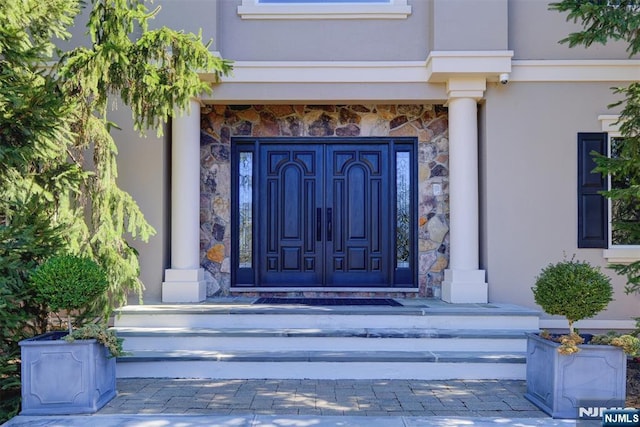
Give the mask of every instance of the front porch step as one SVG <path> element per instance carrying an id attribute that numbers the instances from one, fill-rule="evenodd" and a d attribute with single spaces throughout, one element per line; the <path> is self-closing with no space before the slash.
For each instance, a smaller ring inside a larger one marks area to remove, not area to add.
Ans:
<path id="1" fill-rule="evenodd" d="M 139 377 L 283 379 L 294 378 L 332 379 L 525 379 L 526 332 L 538 331 L 538 315 L 536 311 L 510 305 L 488 304 L 471 304 L 455 305 L 429 300 L 403 300 L 403 307 L 357 306 L 331 306 L 311 307 L 296 305 L 253 305 L 251 299 L 217 299 L 203 304 L 132 306 L 121 309 L 113 328 L 124 340 L 124 347 L 131 355 L 117 358 L 117 377 Z"/>
<path id="2" fill-rule="evenodd" d="M 485 304 L 447 304 L 440 302 L 430 302 L 426 305 L 411 305 L 400 307 L 356 306 L 307 307 L 300 306 L 258 305 L 237 303 L 231 303 L 134 306 L 128 306 L 120 309 L 115 321 L 115 326 L 142 327 L 174 327 L 205 328 L 213 326 L 220 328 L 282 328 L 287 327 L 337 329 L 362 328 L 408 328 L 431 329 L 498 329 L 537 330 L 539 312 L 511 305 Z"/>
<path id="3" fill-rule="evenodd" d="M 260 328 L 161 328 L 121 327 L 117 329 L 118 336 L 125 339 L 125 346 L 128 351 L 143 351 L 151 348 L 162 351 L 177 350 L 187 348 L 213 351 L 271 349 L 275 348 L 290 351 L 321 351 L 328 348 L 344 351 L 384 351 L 390 349 L 412 351 L 463 351 L 474 348 L 486 351 L 511 351 L 522 352 L 526 351 L 525 335 L 530 331 L 516 330 L 446 330 L 409 328 L 381 329 L 372 328 L 331 330 L 320 329 Z"/>
<path id="4" fill-rule="evenodd" d="M 355 351 L 248 351 L 232 352 L 177 350 L 173 351 L 139 351 L 117 359 L 117 376 L 121 378 L 140 377 L 174 378 L 263 379 L 288 379 L 292 378 L 311 379 L 422 379 L 427 380 L 462 379 L 525 379 L 526 357 L 525 352 L 435 352 L 429 351 L 417 352 L 387 351 L 377 352 Z"/>

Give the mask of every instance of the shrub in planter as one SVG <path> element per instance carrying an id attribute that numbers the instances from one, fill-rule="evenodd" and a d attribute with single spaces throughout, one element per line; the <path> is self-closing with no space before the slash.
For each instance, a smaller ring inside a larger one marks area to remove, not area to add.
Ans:
<path id="1" fill-rule="evenodd" d="M 105 271 L 90 258 L 70 255 L 52 257 L 36 270 L 31 279 L 36 298 L 54 312 L 65 311 L 67 316 L 69 328 L 67 332 L 52 332 L 20 342 L 22 358 L 22 415 L 91 413 L 96 411 L 115 396 L 115 359 L 122 351 L 121 341 L 102 325 L 88 324 L 73 330 L 72 315 L 86 309 L 107 290 L 108 284 Z"/>
<path id="2" fill-rule="evenodd" d="M 31 282 L 35 291 L 37 300 L 48 307 L 53 312 L 65 311 L 67 315 L 69 332 L 72 333 L 72 312 L 89 308 L 98 297 L 105 293 L 108 287 L 106 272 L 95 262 L 90 258 L 71 255 L 63 255 L 50 258 L 34 272 L 31 278 Z"/>
<path id="3" fill-rule="evenodd" d="M 604 345 L 585 345 L 583 339 L 574 329 L 574 322 L 597 315 L 612 301 L 613 291 L 610 279 L 597 268 L 587 263 L 571 259 L 549 265 L 541 271 L 532 289 L 536 303 L 548 314 L 564 316 L 568 322 L 569 333 L 558 337 L 550 334 L 529 334 L 527 344 L 527 389 L 525 397 L 546 412 L 556 418 L 579 418 L 579 406 L 609 407 L 623 405 L 626 391 L 626 356 L 622 348 Z"/>
<path id="4" fill-rule="evenodd" d="M 559 352 L 566 354 L 574 353 L 579 351 L 577 345 L 583 343 L 583 339 L 574 331 L 574 322 L 594 316 L 603 310 L 612 301 L 613 291 L 610 279 L 597 268 L 583 261 L 576 261 L 572 259 L 548 265 L 537 278 L 535 285 L 532 289 L 535 301 L 547 314 L 564 316 L 568 322 L 569 334 L 559 339 L 562 344 L 559 348 Z"/>

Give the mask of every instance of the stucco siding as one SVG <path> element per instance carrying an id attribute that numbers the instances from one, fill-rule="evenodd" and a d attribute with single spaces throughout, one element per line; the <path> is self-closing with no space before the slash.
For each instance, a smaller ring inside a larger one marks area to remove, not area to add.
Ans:
<path id="1" fill-rule="evenodd" d="M 118 184 L 136 200 L 146 219 L 156 229 L 156 234 L 150 238 L 148 243 L 129 237 L 129 241 L 139 252 L 139 261 L 141 268 L 140 278 L 145 285 L 144 303 L 156 303 L 161 301 L 161 285 L 165 268 L 169 267 L 170 257 L 169 245 L 170 237 L 170 191 L 170 145 L 168 141 L 170 129 L 165 129 L 164 136 L 157 138 L 155 130 L 149 131 L 146 137 L 141 137 L 133 130 L 130 109 L 120 106 L 109 118 L 120 125 L 122 130 L 112 129 L 112 135 L 116 141 L 118 149 Z M 136 295 L 130 295 L 130 303 L 138 303 Z"/>
<path id="2" fill-rule="evenodd" d="M 432 11 L 431 15 L 432 19 L 429 25 L 433 35 L 431 49 L 437 51 L 484 50 L 507 50 L 507 26 L 508 18 L 507 0 L 487 0 L 470 2 L 466 0 L 431 0 Z"/>
<path id="3" fill-rule="evenodd" d="M 577 249 L 577 132 L 601 132 L 598 115 L 614 113 L 606 107 L 614 98 L 610 89 L 615 83 L 597 83 L 514 83 L 504 87 L 491 85 L 487 91 L 484 113 L 484 136 L 481 161 L 481 178 L 484 202 L 482 207 L 483 263 L 488 275 L 490 301 L 513 303 L 536 308 L 530 289 L 541 268 L 566 256 L 588 261 L 599 266 L 613 277 L 615 285 L 615 300 L 599 318 L 604 319 L 628 319 L 637 314 L 640 295 L 627 296 L 623 292 L 624 281 L 607 269 L 602 249 Z"/>
<path id="4" fill-rule="evenodd" d="M 509 49 L 514 51 L 514 59 L 531 59 L 535 60 L 546 59 L 552 60 L 569 59 L 627 59 L 626 43 L 620 42 L 610 42 L 605 45 L 595 44 L 587 49 L 581 46 L 569 48 L 568 44 L 559 44 L 560 40 L 565 38 L 571 32 L 578 31 L 582 28 L 580 23 L 566 22 L 566 13 L 548 10 L 549 2 L 542 0 L 509 0 Z"/>
<path id="5" fill-rule="evenodd" d="M 409 1 L 413 11 L 407 19 L 377 20 L 359 20 L 355 19 L 337 20 L 244 20 L 237 14 L 237 7 L 241 4 L 241 0 L 226 0 L 219 3 L 220 36 L 218 42 L 221 53 L 225 57 L 240 61 L 337 61 L 424 60 L 429 46 L 428 36 L 429 2 L 420 0 Z"/>
<path id="6" fill-rule="evenodd" d="M 164 26 L 174 29 L 197 34 L 202 30 L 202 38 L 205 43 L 213 40 L 210 50 L 218 50 L 218 40 L 220 36 L 218 32 L 218 6 L 219 0 L 157 0 L 147 6 L 153 10 L 157 5 L 162 9 L 150 23 L 150 28 L 158 28 Z"/>

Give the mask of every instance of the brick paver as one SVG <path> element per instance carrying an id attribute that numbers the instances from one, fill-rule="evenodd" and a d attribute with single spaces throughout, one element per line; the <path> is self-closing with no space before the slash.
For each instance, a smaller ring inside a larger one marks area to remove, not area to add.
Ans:
<path id="1" fill-rule="evenodd" d="M 422 416 L 445 415 L 480 417 L 521 417 L 534 418 L 547 416 L 524 398 L 525 382 L 513 380 L 500 381 L 460 380 L 436 381 L 412 380 L 202 380 L 177 379 L 119 379 L 117 383 L 118 396 L 100 410 L 98 414 L 158 414 L 165 413 L 200 415 L 269 414 L 312 415 L 403 416 Z"/>

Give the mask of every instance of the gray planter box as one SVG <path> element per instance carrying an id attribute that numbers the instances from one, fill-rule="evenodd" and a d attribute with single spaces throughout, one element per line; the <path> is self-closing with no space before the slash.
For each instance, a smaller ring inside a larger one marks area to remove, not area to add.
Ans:
<path id="1" fill-rule="evenodd" d="M 606 407 L 623 407 L 626 396 L 626 355 L 621 348 L 613 346 L 597 345 L 579 345 L 581 351 L 572 355 L 561 355 L 557 350 L 560 344 L 540 337 L 536 334 L 528 334 L 527 351 L 526 381 L 527 389 L 525 397 L 545 412 L 555 418 L 579 418 L 579 407 L 591 406 Z"/>
<path id="2" fill-rule="evenodd" d="M 22 361 L 21 371 L 22 379 L 22 408 L 21 415 L 74 414 L 94 413 L 116 396 L 115 358 L 110 358 L 108 350 L 95 340 L 77 340 L 71 344 L 61 339 L 67 333 L 53 332 L 29 339 L 20 341 Z"/>

